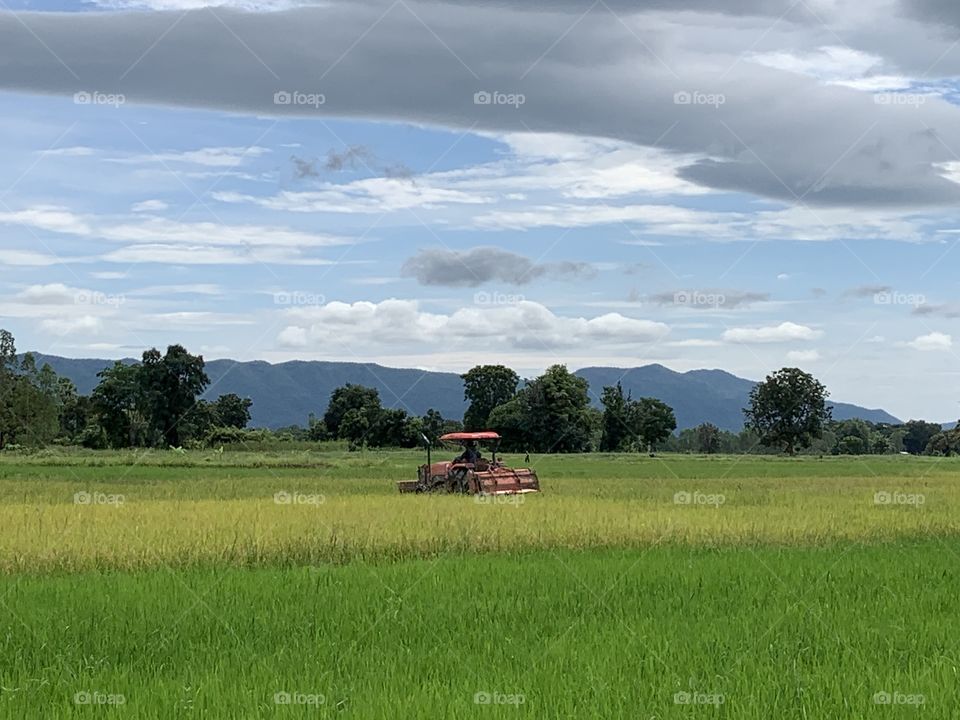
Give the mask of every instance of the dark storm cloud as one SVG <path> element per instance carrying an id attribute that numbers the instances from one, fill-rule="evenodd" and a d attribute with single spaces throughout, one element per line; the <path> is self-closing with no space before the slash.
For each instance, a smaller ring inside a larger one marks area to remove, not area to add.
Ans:
<path id="1" fill-rule="evenodd" d="M 476 287 L 485 283 L 496 281 L 512 285 L 523 285 L 538 279 L 586 279 L 594 276 L 595 271 L 589 263 L 564 261 L 560 262 L 538 263 L 524 256 L 494 247 L 477 247 L 464 251 L 441 249 L 430 249 L 422 250 L 404 263 L 401 273 L 404 277 L 414 277 L 421 285 L 432 286 L 465 287 Z"/>
<path id="2" fill-rule="evenodd" d="M 919 106 L 877 103 L 871 94 L 824 84 L 812 78 L 740 61 L 742 46 L 707 53 L 656 23 L 633 22 L 628 28 L 605 12 L 589 12 L 571 26 L 571 14 L 544 10 L 556 5 L 514 3 L 496 7 L 467 3 L 412 2 L 395 4 L 340 2 L 273 13 L 245 13 L 218 8 L 176 13 L 0 13 L 0 88 L 56 94 L 122 93 L 127 101 L 221 109 L 260 115 L 369 118 L 490 131 L 564 132 L 619 139 L 695 157 L 680 173 L 701 186 L 812 204 L 860 206 L 944 206 L 960 202 L 960 186 L 944 177 L 941 164 L 956 160 L 949 148 L 960 148 L 960 109 L 932 97 Z M 683 8 L 712 11 L 715 22 L 689 20 L 691 37 L 708 32 L 711 43 L 722 43 L 725 29 L 739 30 L 737 13 L 769 11 L 779 3 L 742 0 L 717 6 L 704 0 L 688 0 Z M 665 0 L 642 4 L 646 9 L 668 7 Z M 728 73 L 716 73 L 724 58 L 731 60 Z M 672 32 L 684 29 L 681 15 Z"/>

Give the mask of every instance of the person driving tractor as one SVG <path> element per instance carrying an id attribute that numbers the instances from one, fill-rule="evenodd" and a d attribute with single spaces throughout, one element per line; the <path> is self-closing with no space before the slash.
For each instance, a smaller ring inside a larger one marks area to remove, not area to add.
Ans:
<path id="1" fill-rule="evenodd" d="M 454 459 L 454 462 L 472 464 L 476 464 L 481 457 L 476 441 L 467 441 L 464 445 L 463 453 Z"/>

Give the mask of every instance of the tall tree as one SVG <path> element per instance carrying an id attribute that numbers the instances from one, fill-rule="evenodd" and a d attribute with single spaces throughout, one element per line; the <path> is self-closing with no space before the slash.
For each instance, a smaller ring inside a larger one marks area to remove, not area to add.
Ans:
<path id="1" fill-rule="evenodd" d="M 531 441 L 532 449 L 538 452 L 585 452 L 589 450 L 593 425 L 593 419 L 590 409 L 587 381 L 569 372 L 565 365 L 553 365 L 541 376 L 530 382 L 520 393 L 524 398 L 525 412 L 524 423 Z"/>
<path id="2" fill-rule="evenodd" d="M 466 430 L 482 430 L 487 429 L 490 415 L 496 407 L 505 403 L 512 399 L 516 393 L 520 377 L 511 369 L 501 365 L 483 365 L 475 367 L 462 376 L 464 383 L 464 399 L 470 403 L 464 417 L 464 426 Z"/>
<path id="3" fill-rule="evenodd" d="M 721 432 L 717 426 L 706 421 L 695 428 L 696 436 L 697 440 L 698 452 L 704 454 L 712 454 L 720 452 L 721 448 Z"/>
<path id="4" fill-rule="evenodd" d="M 797 368 L 784 368 L 769 375 L 752 389 L 750 395 L 750 407 L 744 410 L 748 427 L 758 434 L 762 443 L 766 445 L 782 447 L 787 454 L 794 455 L 797 448 L 808 447 L 813 439 L 821 436 L 825 425 L 831 418 L 832 408 L 825 404 L 829 394 L 824 385 L 809 374 Z"/>
<path id="5" fill-rule="evenodd" d="M 629 408 L 630 425 L 639 440 L 648 451 L 653 450 L 654 446 L 667 438 L 676 428 L 676 419 L 672 408 L 656 398 L 645 397 L 630 403 Z"/>
<path id="6" fill-rule="evenodd" d="M 625 449 L 632 439 L 633 431 L 630 426 L 629 409 L 630 400 L 624 393 L 621 383 L 619 381 L 616 386 L 607 386 L 603 388 L 601 399 L 603 406 L 602 433 L 600 443 L 600 450 L 606 452 L 617 452 Z"/>
<path id="7" fill-rule="evenodd" d="M 180 423 L 185 420 L 210 381 L 204 370 L 203 357 L 191 355 L 182 345 L 170 345 L 163 357 L 155 348 L 144 352 L 139 377 L 143 395 L 146 399 L 152 432 L 155 439 L 161 438 L 165 446 L 176 447 L 181 446 L 181 434 Z"/>
<path id="8" fill-rule="evenodd" d="M 382 408 L 377 389 L 353 384 L 347 384 L 335 389 L 332 394 L 324 418 L 324 422 L 330 435 L 335 438 L 360 439 L 376 424 Z M 351 416 L 349 424 L 349 434 L 342 428 L 347 414 L 354 410 L 358 415 Z M 362 416 L 362 422 L 358 416 Z M 358 430 L 362 426 L 362 431 Z"/>
<path id="9" fill-rule="evenodd" d="M 250 409 L 253 403 L 251 398 L 242 398 L 232 392 L 221 396 L 212 404 L 215 415 L 216 423 L 221 427 L 232 427 L 240 429 L 245 428 L 251 419 Z"/>
<path id="10" fill-rule="evenodd" d="M 97 422 L 102 429 L 107 444 L 112 447 L 126 447 L 146 444 L 149 424 L 146 400 L 143 396 L 139 375 L 140 371 L 139 366 L 125 364 L 118 360 L 113 366 L 98 373 L 99 382 L 92 392 L 91 403 Z"/>
<path id="11" fill-rule="evenodd" d="M 922 454 L 925 450 L 928 443 L 934 436 L 941 432 L 941 425 L 918 420 L 909 420 L 904 427 L 905 432 L 902 439 L 904 449 L 911 454 Z"/>

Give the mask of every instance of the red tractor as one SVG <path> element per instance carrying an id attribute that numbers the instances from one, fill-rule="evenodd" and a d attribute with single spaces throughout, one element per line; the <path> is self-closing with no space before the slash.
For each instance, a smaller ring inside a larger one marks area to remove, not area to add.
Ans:
<path id="1" fill-rule="evenodd" d="M 539 481 L 534 469 L 509 469 L 496 457 L 501 438 L 495 431 L 449 433 L 442 436 L 439 441 L 459 443 L 463 451 L 453 461 L 431 462 L 431 446 L 427 440 L 427 463 L 418 467 L 418 480 L 397 482 L 400 492 L 429 493 L 434 492 L 485 495 L 504 495 L 540 492 Z M 481 444 L 490 447 L 490 459 L 484 458 L 480 449 Z"/>

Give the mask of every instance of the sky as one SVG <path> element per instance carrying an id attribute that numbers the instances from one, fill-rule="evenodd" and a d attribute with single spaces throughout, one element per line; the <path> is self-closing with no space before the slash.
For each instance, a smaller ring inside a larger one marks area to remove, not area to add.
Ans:
<path id="1" fill-rule="evenodd" d="M 479 363 L 505 363 L 528 377 L 550 365 L 631 367 L 656 362 L 679 371 L 717 367 L 756 380 L 783 366 L 799 366 L 823 380 L 835 400 L 883 408 L 904 419 L 956 420 L 958 403 L 960 213 L 960 6 L 947 0 L 575 0 L 482 2 L 478 0 L 0 0 L 0 325 L 15 333 L 19 349 L 73 357 L 134 358 L 147 348 L 179 343 L 209 359 L 374 361 L 388 366 L 463 371 Z"/>

